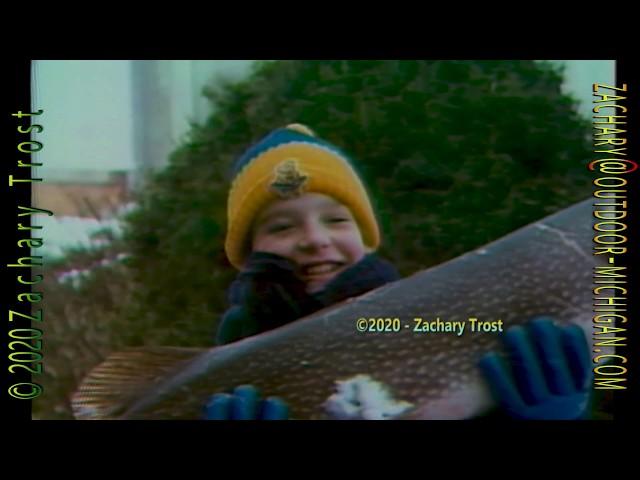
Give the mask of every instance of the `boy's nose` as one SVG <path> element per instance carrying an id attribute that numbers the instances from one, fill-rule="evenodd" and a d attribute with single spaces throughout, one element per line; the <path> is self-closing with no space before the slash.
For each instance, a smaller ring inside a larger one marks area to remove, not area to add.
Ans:
<path id="1" fill-rule="evenodd" d="M 302 249 L 317 249 L 329 245 L 330 241 L 330 237 L 327 230 L 320 225 L 314 224 L 306 225 L 298 242 L 298 247 Z"/>

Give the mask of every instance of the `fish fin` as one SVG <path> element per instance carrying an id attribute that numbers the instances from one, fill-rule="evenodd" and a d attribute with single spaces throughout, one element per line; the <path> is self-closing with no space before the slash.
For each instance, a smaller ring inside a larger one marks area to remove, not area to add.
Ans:
<path id="1" fill-rule="evenodd" d="M 154 384 L 197 356 L 209 350 L 205 348 L 151 347 L 141 347 L 128 349 L 111 354 L 107 359 L 91 371 L 83 380 L 71 399 L 72 412 L 77 419 L 113 419 L 118 417 L 128 405 L 150 389 Z"/>

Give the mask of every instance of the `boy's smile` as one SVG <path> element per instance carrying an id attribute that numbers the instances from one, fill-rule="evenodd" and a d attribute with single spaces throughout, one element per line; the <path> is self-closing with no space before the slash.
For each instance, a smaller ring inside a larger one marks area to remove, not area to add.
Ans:
<path id="1" fill-rule="evenodd" d="M 253 232 L 252 250 L 274 253 L 293 261 L 296 266 L 296 275 L 306 283 L 308 293 L 319 291 L 330 281 L 340 273 L 363 258 L 367 251 L 363 243 L 359 228 L 349 209 L 328 195 L 308 193 L 292 199 L 277 200 L 268 205 L 257 217 Z"/>
<path id="2" fill-rule="evenodd" d="M 299 265 L 297 269 L 297 275 L 307 284 L 308 289 L 313 286 L 312 290 L 314 291 L 319 289 L 336 276 L 348 266 L 347 262 L 337 261 L 319 261 L 315 262 L 311 262 L 307 264 Z"/>

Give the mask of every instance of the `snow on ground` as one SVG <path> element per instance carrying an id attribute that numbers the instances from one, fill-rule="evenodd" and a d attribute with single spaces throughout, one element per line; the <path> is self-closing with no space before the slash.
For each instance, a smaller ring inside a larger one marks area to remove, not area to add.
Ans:
<path id="1" fill-rule="evenodd" d="M 44 227 L 33 231 L 33 238 L 38 236 L 43 239 L 43 246 L 33 250 L 31 254 L 44 256 L 45 260 L 50 259 L 61 259 L 69 249 L 77 249 L 94 250 L 108 245 L 110 236 L 117 238 L 122 237 L 122 217 L 134 208 L 134 204 L 127 204 L 113 217 L 99 220 L 95 218 L 84 218 L 67 216 L 59 217 L 55 215 L 51 216 L 35 214 L 32 221 L 34 225 Z"/>
<path id="2" fill-rule="evenodd" d="M 43 246 L 32 249 L 31 255 L 44 257 L 44 262 L 61 259 L 72 249 L 97 250 L 109 244 L 111 238 L 120 238 L 123 232 L 122 218 L 134 208 L 135 204 L 127 204 L 112 217 L 99 220 L 95 218 L 85 218 L 65 216 L 61 217 L 36 214 L 32 219 L 32 226 L 41 226 L 42 229 L 34 230 L 31 238 L 43 238 Z M 93 268 L 105 267 L 125 259 L 128 255 L 121 253 L 116 257 L 111 259 L 107 258 L 103 259 L 91 268 L 81 270 L 73 269 L 58 275 L 58 281 L 67 282 L 78 288 L 81 282 L 90 275 Z"/>

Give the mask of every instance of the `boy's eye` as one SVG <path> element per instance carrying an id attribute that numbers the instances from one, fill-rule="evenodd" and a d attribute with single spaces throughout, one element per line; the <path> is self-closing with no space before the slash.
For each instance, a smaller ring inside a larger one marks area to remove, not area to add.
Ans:
<path id="1" fill-rule="evenodd" d="M 285 231 L 293 226 L 290 224 L 282 223 L 278 223 L 280 224 L 274 224 L 269 226 L 267 230 L 270 233 L 276 233 L 284 231 Z"/>
<path id="2" fill-rule="evenodd" d="M 348 222 L 349 220 L 348 218 L 344 217 L 337 216 L 335 217 L 331 217 L 328 219 L 329 223 L 335 223 Z"/>

